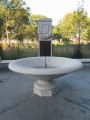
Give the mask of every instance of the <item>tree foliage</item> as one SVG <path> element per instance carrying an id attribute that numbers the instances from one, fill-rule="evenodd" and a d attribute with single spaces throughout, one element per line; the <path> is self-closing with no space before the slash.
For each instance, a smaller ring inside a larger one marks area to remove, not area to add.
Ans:
<path id="1" fill-rule="evenodd" d="M 52 37 L 54 41 L 56 39 L 60 41 L 61 35 L 60 27 L 57 25 L 56 26 L 52 26 Z"/>
<path id="2" fill-rule="evenodd" d="M 86 33 L 86 37 L 90 42 L 90 18 L 88 18 L 88 27 Z"/>
<path id="3" fill-rule="evenodd" d="M 0 16 L 0 41 L 2 37 L 2 33 L 3 25 L 3 20 Z"/>
<path id="4" fill-rule="evenodd" d="M 38 27 L 38 19 L 41 18 L 48 18 L 44 15 L 40 15 L 32 14 L 30 12 L 30 8 L 28 7 L 26 7 L 24 0 L 0 0 L 0 37 L 2 37 L 6 39 L 8 41 L 10 41 L 10 39 L 15 39 L 21 42 L 23 42 L 24 39 L 31 39 L 33 41 L 35 38 L 37 41 L 38 37 L 37 29 Z M 52 35 L 53 39 L 57 39 L 60 40 L 60 38 L 66 39 L 67 40 L 71 40 L 76 39 L 77 41 L 80 35 L 80 39 L 89 40 L 90 40 L 90 18 L 89 18 L 84 15 L 85 11 L 81 12 L 82 11 L 75 11 L 71 13 L 69 13 L 66 15 L 65 15 L 63 19 L 59 21 L 58 25 L 54 26 L 52 26 Z"/>
<path id="5" fill-rule="evenodd" d="M 8 3 L 8 0 L 4 0 L 6 1 L 1 1 L 0 6 L 1 10 L 0 13 L 3 20 L 4 21 L 5 35 L 7 38 L 7 40 L 12 39 L 12 38 L 17 39 L 21 41 L 23 41 L 23 38 L 24 40 L 26 34 L 25 31 L 26 28 L 29 23 L 30 11 L 29 13 L 30 9 L 28 8 L 23 7 L 25 6 L 25 2 L 22 1 L 24 0 L 10 0 Z"/>
<path id="6" fill-rule="evenodd" d="M 38 40 L 38 22 L 39 18 L 48 18 L 44 15 L 32 14 L 30 18 L 31 20 L 31 26 L 30 33 L 30 37 L 33 42 L 34 39 Z"/>
<path id="7" fill-rule="evenodd" d="M 87 40 L 88 38 L 88 36 L 86 36 L 88 29 L 89 21 L 88 23 L 88 18 L 84 15 L 85 11 L 81 12 L 82 11 L 75 11 L 71 13 L 69 13 L 66 15 L 65 16 L 62 20 L 59 21 L 60 29 L 61 29 L 61 33 L 64 39 L 65 38 L 68 40 L 78 39 L 79 35 L 80 32 L 80 39 L 84 39 Z"/>
<path id="8" fill-rule="evenodd" d="M 10 41 L 10 39 L 14 39 L 15 41 L 15 39 L 23 43 L 23 40 L 26 39 L 32 39 L 30 40 L 38 39 L 37 26 L 39 17 L 40 18 L 46 18 L 46 16 L 42 15 L 34 15 L 32 14 L 31 16 L 30 9 L 30 8 L 25 6 L 25 2 L 22 0 L 8 0 L 10 1 L 6 0 L 1 0 L 0 5 L 0 14 L 4 22 L 3 28 L 2 32 L 3 30 L 3 34 L 4 36 L 2 37 L 6 38 L 7 41 Z"/>
<path id="9" fill-rule="evenodd" d="M 38 19 L 41 18 L 48 18 L 44 15 L 33 14 L 32 13 L 31 18 L 32 25 L 38 25 Z"/>

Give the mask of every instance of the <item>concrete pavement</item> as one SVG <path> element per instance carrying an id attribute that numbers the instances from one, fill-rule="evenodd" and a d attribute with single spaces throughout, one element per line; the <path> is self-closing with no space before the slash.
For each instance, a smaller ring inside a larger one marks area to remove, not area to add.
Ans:
<path id="1" fill-rule="evenodd" d="M 56 79 L 57 83 L 57 84 L 59 87 L 59 94 L 56 95 L 51 97 L 40 97 L 34 94 L 33 93 L 33 85 L 35 81 L 35 79 L 33 79 L 27 76 L 17 73 L 13 72 L 8 69 L 7 65 L 0 65 L 0 81 L 1 79 L 0 86 L 0 120 L 90 120 L 90 64 L 84 64 L 84 68 L 83 69 L 76 72 L 74 72 L 60 78 Z"/>

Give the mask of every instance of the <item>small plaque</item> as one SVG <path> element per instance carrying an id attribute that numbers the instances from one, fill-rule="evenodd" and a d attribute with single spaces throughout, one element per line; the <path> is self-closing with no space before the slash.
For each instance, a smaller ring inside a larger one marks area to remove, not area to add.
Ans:
<path id="1" fill-rule="evenodd" d="M 47 24 L 43 24 L 42 27 L 42 33 L 44 34 L 48 34 L 49 30 L 49 25 Z"/>

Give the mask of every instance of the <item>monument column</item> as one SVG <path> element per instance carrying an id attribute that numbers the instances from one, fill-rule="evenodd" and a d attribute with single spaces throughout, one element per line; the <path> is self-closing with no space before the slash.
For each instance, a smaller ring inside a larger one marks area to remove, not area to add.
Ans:
<path id="1" fill-rule="evenodd" d="M 39 50 L 38 53 L 39 51 L 39 56 L 52 56 L 52 19 L 50 18 L 39 18 L 38 23 L 38 28 L 39 42 Z"/>

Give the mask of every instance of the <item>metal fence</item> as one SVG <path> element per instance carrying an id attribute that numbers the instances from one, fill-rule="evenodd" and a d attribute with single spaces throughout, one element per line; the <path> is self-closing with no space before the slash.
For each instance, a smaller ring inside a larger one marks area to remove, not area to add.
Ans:
<path id="1" fill-rule="evenodd" d="M 64 57 L 77 58 L 90 58 L 90 45 L 56 45 L 58 46 L 53 46 L 53 56 L 60 56 Z"/>

